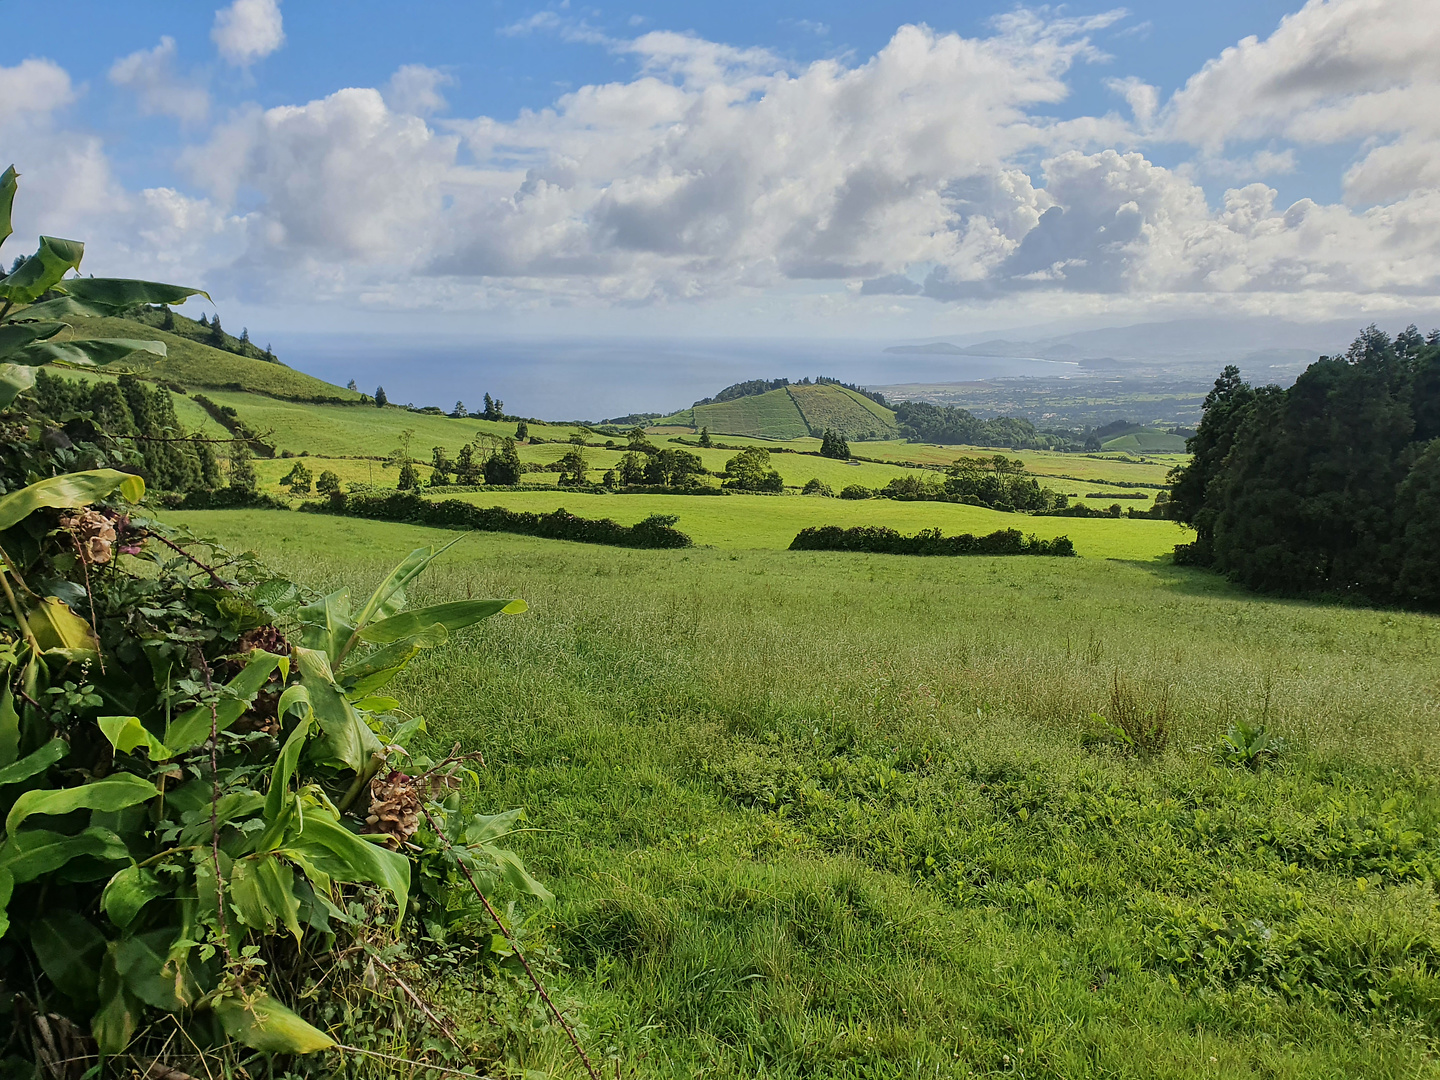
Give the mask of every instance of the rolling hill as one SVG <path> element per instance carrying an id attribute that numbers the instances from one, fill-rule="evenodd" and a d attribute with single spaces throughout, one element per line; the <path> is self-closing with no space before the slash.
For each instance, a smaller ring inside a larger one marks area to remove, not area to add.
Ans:
<path id="1" fill-rule="evenodd" d="M 117 318 L 76 318 L 70 320 L 77 339 L 98 338 L 129 338 L 162 341 L 167 347 L 166 357 L 147 359 L 148 354 L 140 353 L 113 367 L 131 370 L 147 379 L 176 384 L 185 388 L 247 391 L 285 400 L 307 401 L 359 402 L 361 394 L 334 385 L 281 364 L 239 355 L 133 320 Z"/>
<path id="2" fill-rule="evenodd" d="M 712 435 L 746 436 L 771 439 L 790 439 L 819 434 L 832 428 L 850 439 L 859 440 L 893 438 L 896 432 L 894 413 L 856 392 L 838 385 L 826 383 L 813 385 L 794 385 L 729 400 L 699 405 L 656 420 L 656 426 L 708 428 Z"/>

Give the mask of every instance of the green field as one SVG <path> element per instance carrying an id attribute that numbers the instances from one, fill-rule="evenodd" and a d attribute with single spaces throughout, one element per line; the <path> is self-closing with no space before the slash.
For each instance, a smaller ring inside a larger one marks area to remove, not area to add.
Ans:
<path id="1" fill-rule="evenodd" d="M 1166 557 L 1177 543 L 1188 542 L 1194 534 L 1173 522 L 1156 520 L 1055 518 L 1006 513 L 962 504 L 884 500 L 843 500 L 817 497 L 746 495 L 708 496 L 660 495 L 592 495 L 567 491 L 496 491 L 449 496 L 480 505 L 543 512 L 562 507 L 580 516 L 594 518 L 606 517 L 630 525 L 652 514 L 679 515 L 678 527 L 698 543 L 730 549 L 786 548 L 803 527 L 826 525 L 883 525 L 909 534 L 924 528 L 940 528 L 946 535 L 966 532 L 981 535 L 1012 527 L 1045 539 L 1068 534 L 1081 556 L 1146 561 Z"/>
<path id="2" fill-rule="evenodd" d="M 712 434 L 747 434 L 764 438 L 781 440 L 802 437 L 810 434 L 805 420 L 791 395 L 784 388 L 762 394 L 699 406 L 690 410 L 695 428 L 708 427 Z"/>
<path id="3" fill-rule="evenodd" d="M 1390 1078 L 1434 1076 L 1440 993 L 1440 920 L 1433 891 L 1440 859 L 1438 621 L 1434 617 L 1255 598 L 1207 574 L 1134 559 L 916 558 L 715 548 L 651 553 L 473 533 L 410 590 L 415 604 L 491 594 L 526 598 L 528 615 L 488 624 L 421 658 L 393 688 L 408 708 L 426 716 L 433 746 L 484 751 L 478 805 L 525 808 L 532 829 L 520 852 L 559 897 L 551 909 L 531 909 L 525 938 L 605 1076 L 886 1080 L 978 1076 L 1046 1078 Z M 367 590 L 405 551 L 455 534 L 331 517 L 240 511 L 173 515 L 261 555 L 308 585 Z M 562 1035 L 536 1031 L 528 1003 L 463 969 L 430 991 L 469 1033 L 497 1044 L 517 1075 L 577 1077 Z M 1089 713 L 1105 710 L 1117 675 L 1151 708 L 1167 690 L 1173 730 L 1166 752 L 1147 762 L 1083 743 Z M 1220 763 L 1210 750 L 1235 718 L 1266 722 L 1289 743 L 1275 767 L 1253 772 Z M 767 504 L 773 513 L 819 499 L 710 499 L 727 507 Z"/>
<path id="4" fill-rule="evenodd" d="M 811 431 L 834 430 L 850 439 L 874 439 L 893 435 L 896 429 L 894 413 L 856 392 L 831 384 L 791 386 L 787 388 Z"/>
<path id="5" fill-rule="evenodd" d="M 1165 431 L 1145 430 L 1124 435 L 1103 443 L 1103 449 L 1107 451 L 1150 453 L 1184 453 L 1186 442 L 1185 438 L 1171 434 Z"/>

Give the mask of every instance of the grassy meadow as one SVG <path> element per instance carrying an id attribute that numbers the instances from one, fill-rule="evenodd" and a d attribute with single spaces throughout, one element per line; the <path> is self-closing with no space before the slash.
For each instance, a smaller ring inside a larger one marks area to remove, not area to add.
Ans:
<path id="1" fill-rule="evenodd" d="M 1137 558 L 917 558 L 760 550 L 740 544 L 654 553 L 471 533 L 411 588 L 414 603 L 492 595 L 525 597 L 529 613 L 492 621 L 421 657 L 394 688 L 407 707 L 425 716 L 432 745 L 483 751 L 478 806 L 525 809 L 531 830 L 515 844 L 558 901 L 515 909 L 529 945 L 605 1075 L 645 1078 L 1298 1078 L 1435 1076 L 1440 1003 L 1440 789 L 1435 770 L 1440 744 L 1440 619 L 1413 614 L 1259 599 L 1204 573 Z M 170 515 L 318 588 L 368 589 L 403 553 L 456 535 L 402 525 L 278 512 L 228 511 Z M 486 985 L 463 974 L 431 991 L 466 1028 L 492 1040 L 515 1076 L 579 1076 L 562 1036 L 541 1027 L 501 976 Z M 1117 679 L 1122 697 L 1169 715 L 1169 745 L 1151 760 L 1086 743 L 1093 712 L 1108 712 Z M 1213 748 L 1235 719 L 1266 723 L 1288 743 L 1274 765 L 1253 771 L 1219 762 Z M 822 500 L 753 499 L 770 514 Z M 1081 524 L 1163 526 L 1160 522 L 1063 522 L 1073 537 Z M 753 500 L 711 499 L 733 514 Z M 642 497 L 607 499 L 612 516 Z"/>

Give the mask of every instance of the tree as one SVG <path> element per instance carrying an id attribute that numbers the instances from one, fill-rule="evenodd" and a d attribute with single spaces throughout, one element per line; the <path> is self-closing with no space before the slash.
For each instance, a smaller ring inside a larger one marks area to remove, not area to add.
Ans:
<path id="1" fill-rule="evenodd" d="M 526 420 L 520 420 L 516 427 L 515 438 L 520 441 L 525 441 L 529 439 L 528 426 Z"/>
<path id="2" fill-rule="evenodd" d="M 438 486 L 446 484 L 451 473 L 455 472 L 455 465 L 448 458 L 445 448 L 441 446 L 434 446 L 432 452 L 430 486 Z"/>
<path id="3" fill-rule="evenodd" d="M 463 401 L 457 400 L 452 415 L 457 418 L 464 418 L 468 416 L 468 413 L 464 404 Z"/>
<path id="4" fill-rule="evenodd" d="M 608 489 L 613 490 L 618 487 L 618 478 L 616 470 L 612 468 L 607 470 L 603 475 L 602 480 L 602 485 Z"/>
<path id="5" fill-rule="evenodd" d="M 695 475 L 704 472 L 703 462 L 698 455 L 685 451 L 668 448 L 649 456 L 644 465 L 643 477 L 646 483 L 664 486 L 683 486 L 691 481 Z"/>
<path id="6" fill-rule="evenodd" d="M 202 313 L 199 320 L 199 325 L 208 327 L 208 323 L 206 314 Z"/>
<path id="7" fill-rule="evenodd" d="M 645 478 L 646 457 L 633 451 L 624 455 L 619 464 L 619 479 L 622 484 L 628 486 L 643 483 Z"/>
<path id="8" fill-rule="evenodd" d="M 350 391 L 358 392 L 358 387 L 355 379 L 351 378 L 347 384 L 347 389 L 352 390 Z"/>
<path id="9" fill-rule="evenodd" d="M 714 446 L 707 426 L 702 426 L 699 435 L 699 439 L 698 443 L 701 448 L 710 448 Z"/>
<path id="10" fill-rule="evenodd" d="M 847 460 L 851 457 L 847 439 L 842 434 L 827 428 L 823 433 L 820 451 L 821 455 L 826 457 L 843 460 Z"/>
<path id="11" fill-rule="evenodd" d="M 495 409 L 492 397 L 487 391 L 483 396 L 483 404 L 482 417 L 486 419 L 493 419 Z"/>
<path id="12" fill-rule="evenodd" d="M 643 428 L 637 425 L 628 432 L 628 449 L 633 452 L 648 454 L 653 454 L 657 452 L 657 448 L 649 441 L 646 433 Z"/>
<path id="13" fill-rule="evenodd" d="M 801 494 L 804 495 L 833 496 L 833 489 L 826 483 L 818 478 L 813 478 L 804 485 Z"/>
<path id="14" fill-rule="evenodd" d="M 1203 402 L 1203 416 L 1194 436 L 1187 440 L 1186 448 L 1192 456 L 1187 464 L 1172 471 L 1170 475 L 1170 513 L 1172 518 L 1197 529 L 1197 539 L 1189 551 L 1189 562 L 1207 566 L 1213 557 L 1213 534 L 1215 507 L 1206 510 L 1206 492 L 1218 476 L 1255 399 L 1255 392 L 1241 378 L 1238 366 L 1226 366 Z"/>
<path id="15" fill-rule="evenodd" d="M 472 486 L 480 483 L 483 478 L 482 470 L 476 460 L 475 448 L 473 444 L 467 443 L 458 452 L 454 470 L 455 484 L 460 485 Z"/>
<path id="16" fill-rule="evenodd" d="M 309 494 L 311 490 L 313 475 L 310 469 L 301 461 L 297 461 L 288 474 L 280 480 L 280 485 L 290 487 L 292 494 Z"/>
<path id="17" fill-rule="evenodd" d="M 783 480 L 778 472 L 770 468 L 770 452 L 762 447 L 748 447 L 727 461 L 726 469 L 729 479 L 725 481 L 724 486 L 735 490 L 778 493 L 783 490 Z"/>
<path id="18" fill-rule="evenodd" d="M 374 399 L 375 405 L 380 408 L 384 408 L 388 403 L 388 398 L 384 390 L 383 386 L 377 386 Z"/>
<path id="19" fill-rule="evenodd" d="M 484 467 L 484 477 L 486 485 L 503 486 L 511 486 L 519 483 L 523 472 L 514 440 L 506 437 L 501 443 L 498 449 L 487 458 Z"/>
<path id="20" fill-rule="evenodd" d="M 258 490 L 258 478 L 253 465 L 252 454 L 247 441 L 238 439 L 229 444 L 228 457 L 228 486 L 231 491 L 244 495 L 252 495 Z"/>
<path id="21" fill-rule="evenodd" d="M 161 309 L 162 311 L 161 329 L 168 331 L 173 331 L 175 326 L 174 318 L 174 314 L 168 305 L 162 305 Z"/>
<path id="22" fill-rule="evenodd" d="M 221 326 L 220 319 L 217 312 L 215 317 L 211 320 L 209 339 L 211 344 L 218 347 L 224 345 L 225 339 L 225 334 Z"/>
<path id="23" fill-rule="evenodd" d="M 583 451 L 577 448 L 569 451 L 558 461 L 558 467 L 560 474 L 558 482 L 561 486 L 577 486 L 585 483 L 588 471 L 588 463 Z"/>
<path id="24" fill-rule="evenodd" d="M 248 333 L 248 327 L 242 327 L 242 333 L 239 340 L 242 345 L 246 345 L 250 344 L 250 341 Z"/>
<path id="25" fill-rule="evenodd" d="M 577 431 L 570 436 L 568 441 L 573 445 L 582 447 L 586 445 L 586 440 L 583 433 Z"/>
<path id="26" fill-rule="evenodd" d="M 329 497 L 336 495 L 341 492 L 341 483 L 336 472 L 329 470 L 323 470 L 315 483 L 315 489 L 318 494 Z"/>
<path id="27" fill-rule="evenodd" d="M 412 462 L 406 460 L 401 466 L 396 489 L 402 491 L 418 490 L 421 485 L 419 474 Z"/>

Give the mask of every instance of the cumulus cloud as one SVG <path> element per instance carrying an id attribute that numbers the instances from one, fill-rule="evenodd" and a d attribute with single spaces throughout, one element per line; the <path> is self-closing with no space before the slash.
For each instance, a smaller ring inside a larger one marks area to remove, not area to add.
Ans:
<path id="1" fill-rule="evenodd" d="M 409 64 L 401 67 L 391 76 L 383 96 L 388 107 L 397 112 L 418 116 L 428 116 L 445 108 L 447 103 L 440 91 L 440 87 L 452 84 L 455 80 L 448 73 L 420 64 Z"/>
<path id="2" fill-rule="evenodd" d="M 305 295 L 373 305 L 638 305 L 766 295 L 826 295 L 834 305 L 982 304 L 1021 297 L 1068 297 L 1090 310 L 1164 296 L 1284 307 L 1318 295 L 1388 303 L 1440 294 L 1440 110 L 1422 108 L 1438 77 L 1417 59 L 1437 18 L 1400 43 L 1389 11 L 1412 0 L 1316 0 L 1286 20 L 1268 40 L 1248 39 L 1209 63 L 1166 103 L 1152 84 L 1120 74 L 1108 80 L 1117 110 L 1056 120 L 1077 65 L 1106 60 L 1092 38 L 1121 18 L 1117 11 L 1077 19 L 1021 9 L 996 19 L 988 36 L 968 37 L 905 25 L 873 57 L 798 64 L 769 52 L 663 30 L 611 38 L 562 11 L 536 15 L 506 32 L 553 34 L 609 50 L 632 75 L 574 90 L 512 118 L 426 119 L 445 110 L 446 73 L 417 64 L 399 68 L 381 89 L 347 88 L 303 104 L 236 110 L 180 158 L 197 196 L 168 188 L 117 196 L 97 144 L 91 176 L 124 207 L 136 250 L 145 244 L 252 298 Z M 1347 204 L 1281 200 L 1269 181 L 1296 171 L 1298 149 L 1361 136 L 1370 139 L 1343 178 Z M 117 62 L 114 80 L 143 94 L 173 63 L 173 47 L 162 45 Z M 75 95 L 63 70 L 32 68 L 58 102 Z M 1152 145 L 1192 145 L 1195 157 L 1172 168 L 1158 163 Z M 0 122 L 46 128 L 51 105 Z M 1199 179 L 1232 185 L 1208 196 Z"/>
<path id="3" fill-rule="evenodd" d="M 235 0 L 229 6 L 216 11 L 211 37 L 222 57 L 234 66 L 247 66 L 275 52 L 284 42 L 283 22 L 278 0 Z"/>
<path id="4" fill-rule="evenodd" d="M 136 93 L 142 111 L 148 114 L 169 115 L 189 124 L 203 121 L 208 114 L 210 106 L 209 92 L 201 85 L 178 76 L 174 70 L 177 48 L 173 38 L 164 35 L 153 49 L 137 51 L 115 62 L 108 73 L 111 83 Z"/>

